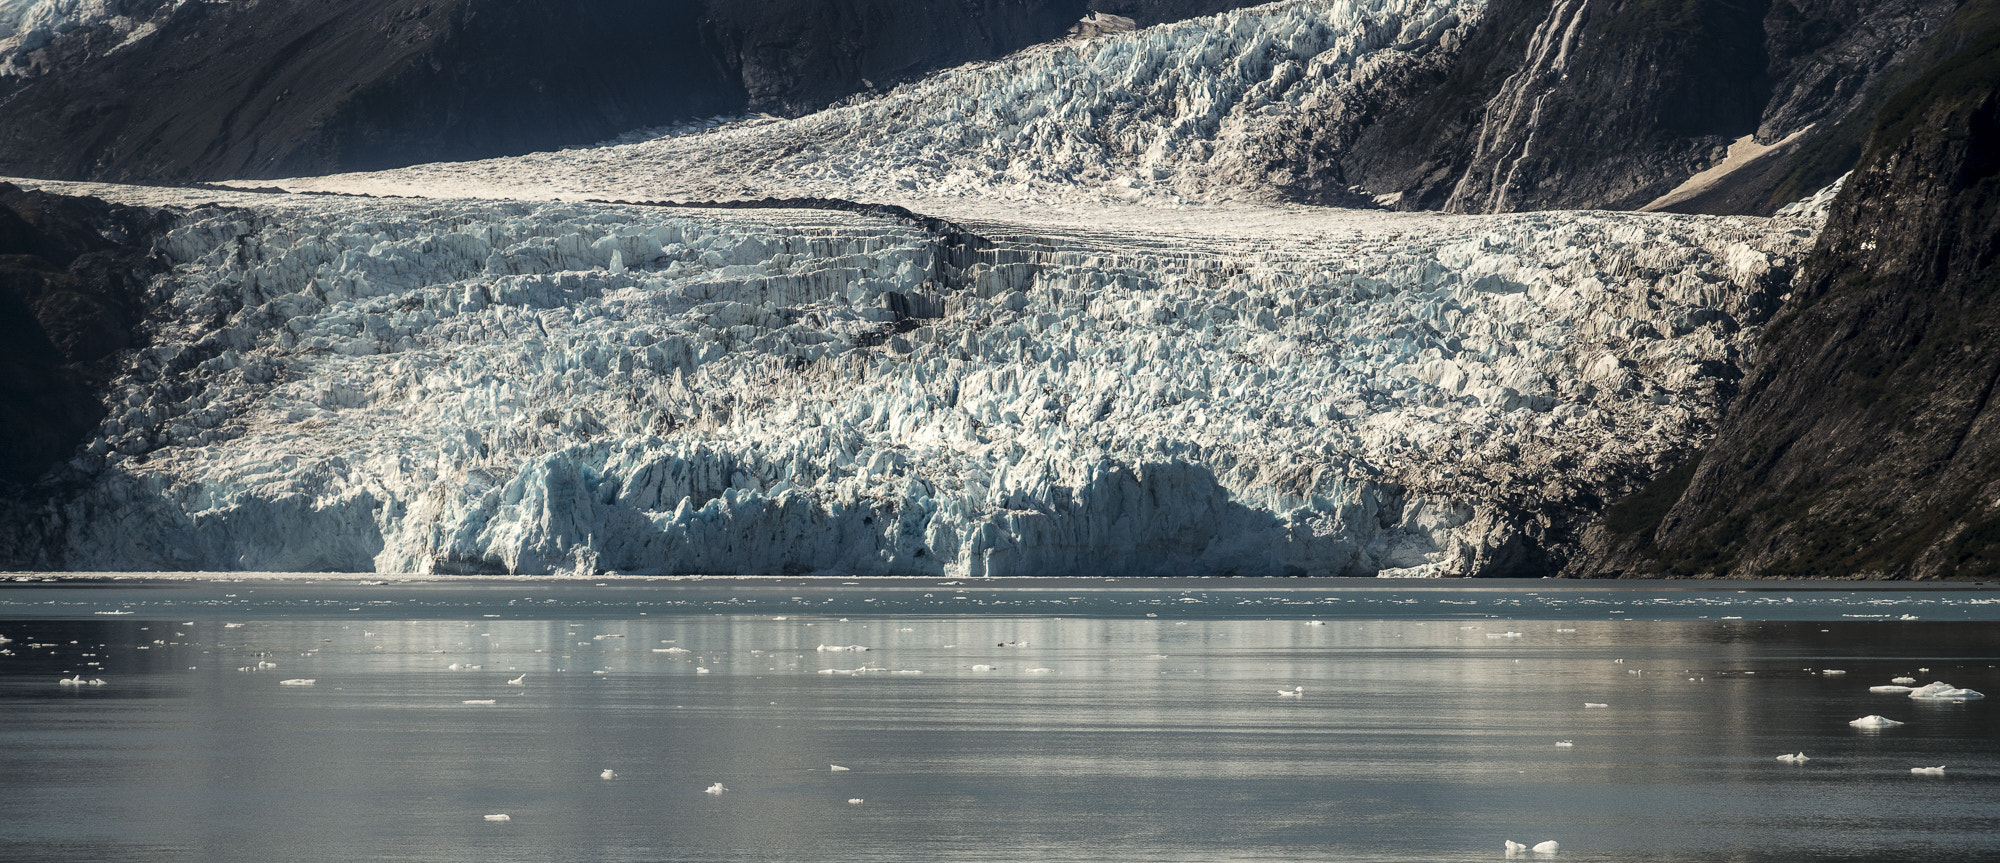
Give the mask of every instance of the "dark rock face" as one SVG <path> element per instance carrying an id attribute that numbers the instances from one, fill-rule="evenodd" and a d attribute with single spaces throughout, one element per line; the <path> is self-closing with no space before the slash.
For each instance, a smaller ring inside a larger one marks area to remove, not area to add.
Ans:
<path id="1" fill-rule="evenodd" d="M 168 217 L 153 211 L 110 205 L 92 198 L 71 198 L 28 191 L 0 183 L 0 488 L 18 490 L 72 455 L 82 437 L 99 423 L 104 413 L 96 394 L 116 370 L 110 367 L 118 350 L 136 345 L 136 329 L 144 313 L 145 279 L 156 268 L 149 255 L 153 238 L 166 227 Z"/>
<path id="2" fill-rule="evenodd" d="M 11 59 L 21 75 L 0 77 L 0 174 L 69 179 L 168 182 L 305 175 L 524 153 L 594 143 L 640 128 L 745 110 L 801 114 L 855 93 L 881 89 L 945 66 L 993 57 L 1062 35 L 1091 9 L 1087 0 L 574 0 L 354 0 L 337 4 L 287 0 L 236 0 L 179 4 L 156 0 L 124 0 L 125 26 L 85 26 Z M 1150 23 L 1250 4 L 1247 0 L 1115 0 L 1111 4 Z M 156 29 L 128 42 L 133 20 Z"/>
<path id="3" fill-rule="evenodd" d="M 813 111 L 852 93 L 886 88 L 934 70 L 968 61 L 995 57 L 1029 45 L 1060 37 L 1089 10 L 1083 0 L 823 0 L 781 3 L 712 1 L 705 25 L 724 64 L 739 71 L 750 109 L 792 115 Z"/>
<path id="4" fill-rule="evenodd" d="M 1302 151 L 1323 153 L 1302 173 L 1311 179 L 1292 191 L 1305 200 L 1326 200 L 1357 184 L 1374 194 L 1395 194 L 1397 208 L 1482 212 L 1575 208 L 1633 209 L 1645 205 L 1721 158 L 1732 140 L 1752 134 L 1767 145 L 1816 124 L 1828 127 L 1853 111 L 1957 4 L 1949 0 L 1496 0 L 1450 66 L 1414 75 L 1384 119 L 1344 146 L 1301 146 Z M 1816 190 L 1846 170 L 1843 165 L 1799 193 L 1764 207 L 1779 171 L 1740 209 L 1711 206 L 1709 211 L 1763 211 Z M 1798 151 L 1797 142 L 1772 162 Z"/>
<path id="5" fill-rule="evenodd" d="M 1569 571 L 1575 574 L 1861 575 L 1879 577 L 1990 577 L 2000 572 L 2000 406 L 1993 397 L 2000 378 L 2000 3 L 1976 0 L 1938 31 L 1949 49 L 1935 67 L 1883 101 L 1861 162 L 1840 195 L 1788 311 L 1770 325 L 1759 362 L 1713 443 L 1699 458 L 1611 509 Z"/>

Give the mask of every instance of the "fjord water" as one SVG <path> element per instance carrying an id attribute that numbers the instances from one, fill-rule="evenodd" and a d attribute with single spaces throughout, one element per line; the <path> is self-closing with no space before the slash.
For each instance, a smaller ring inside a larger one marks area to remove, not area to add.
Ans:
<path id="1" fill-rule="evenodd" d="M 546 860 L 793 861 L 1272 860 L 1501 860 L 1503 840 L 1561 842 L 1556 860 L 1990 860 L 2000 856 L 2000 728 L 1989 700 L 1932 703 L 1867 691 L 1899 675 L 2000 691 L 2000 592 L 1988 587 L 1430 585 L 1252 580 L 965 582 L 807 579 L 626 581 L 35 581 L 0 585 L 0 766 L 0 860 Z M 1908 723 L 1876 732 L 1846 724 L 1871 713 Z M 71 674 L 105 685 L 59 686 Z"/>

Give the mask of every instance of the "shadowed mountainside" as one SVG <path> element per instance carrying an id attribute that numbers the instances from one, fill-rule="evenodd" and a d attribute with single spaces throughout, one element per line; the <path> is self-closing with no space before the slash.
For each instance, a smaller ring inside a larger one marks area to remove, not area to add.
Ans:
<path id="1" fill-rule="evenodd" d="M 1979 0 L 1938 31 L 1940 63 L 1882 102 L 1862 160 L 1840 195 L 1786 312 L 1767 330 L 1756 366 L 1714 442 L 1700 457 L 1611 508 L 1570 570 L 1576 574 L 1861 575 L 1881 577 L 1990 577 L 2000 572 L 2000 415 L 1993 398 L 2000 375 L 2000 4 Z"/>

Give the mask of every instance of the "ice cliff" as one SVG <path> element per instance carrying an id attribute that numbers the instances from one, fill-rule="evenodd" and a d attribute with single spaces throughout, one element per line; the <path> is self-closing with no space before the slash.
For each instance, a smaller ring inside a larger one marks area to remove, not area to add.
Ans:
<path id="1" fill-rule="evenodd" d="M 1741 352 L 1811 235 L 1810 222 L 1623 214 L 1444 217 L 1297 209 L 1181 216 L 1137 209 L 1095 218 L 1096 227 L 935 222 L 812 210 L 700 210 L 553 202 L 414 202 L 242 195 L 245 206 L 197 208 L 157 246 L 171 261 L 149 343 L 108 395 L 113 410 L 88 447 L 88 485 L 50 521 L 49 548 L 68 568 L 733 573 L 1472 575 L 1536 570 L 1552 527 L 1704 434 Z"/>

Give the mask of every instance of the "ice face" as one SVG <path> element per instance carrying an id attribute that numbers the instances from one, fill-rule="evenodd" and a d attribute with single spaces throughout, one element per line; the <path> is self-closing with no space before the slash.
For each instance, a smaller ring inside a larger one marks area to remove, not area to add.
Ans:
<path id="1" fill-rule="evenodd" d="M 1549 520 L 1614 491 L 1701 435 L 1722 400 L 1720 384 L 1808 236 L 1764 221 L 1624 213 L 1458 217 L 1267 209 L 1181 221 L 1131 208 L 1088 215 L 1093 224 L 971 225 L 984 242 L 897 219 L 804 210 L 718 211 L 555 203 L 407 202 L 275 197 L 248 209 L 201 209 L 159 246 L 177 268 L 160 282 L 166 318 L 109 397 L 115 408 L 90 449 L 106 467 L 66 512 L 65 552 L 74 568 L 693 573 L 1451 575 L 1505 571 Z"/>

